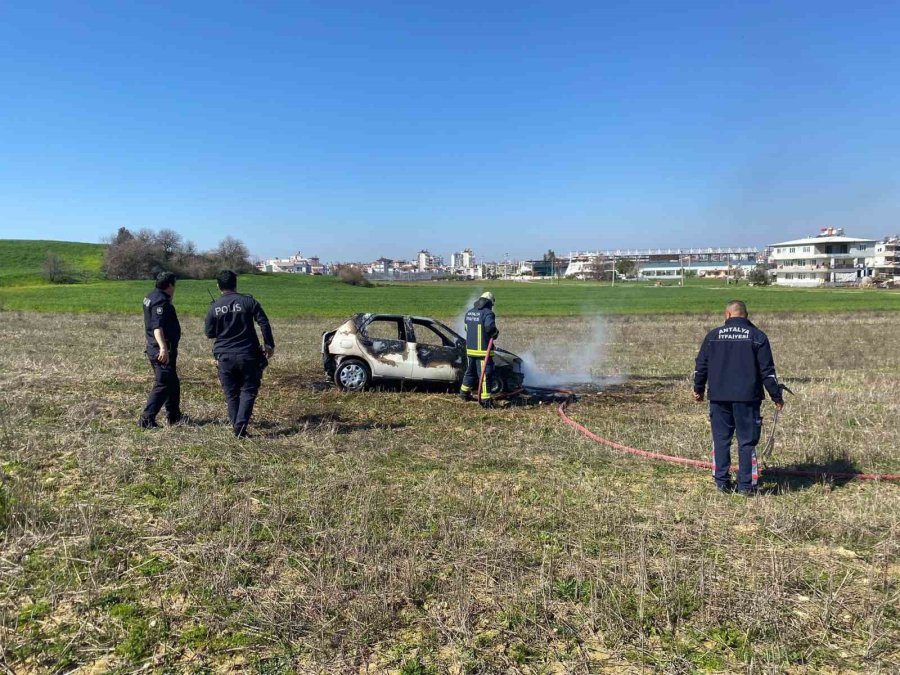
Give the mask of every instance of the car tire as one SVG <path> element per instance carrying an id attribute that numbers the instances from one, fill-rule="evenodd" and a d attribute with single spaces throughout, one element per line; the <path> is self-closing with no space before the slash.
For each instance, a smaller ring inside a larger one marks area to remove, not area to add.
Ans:
<path id="1" fill-rule="evenodd" d="M 368 387 L 371 381 L 371 373 L 369 368 L 363 361 L 356 359 L 346 359 L 335 369 L 334 381 L 337 386 L 343 390 L 348 391 L 363 391 Z"/>
<path id="2" fill-rule="evenodd" d="M 508 391 L 506 378 L 502 372 L 495 372 L 490 393 L 495 396 L 504 393 Z"/>

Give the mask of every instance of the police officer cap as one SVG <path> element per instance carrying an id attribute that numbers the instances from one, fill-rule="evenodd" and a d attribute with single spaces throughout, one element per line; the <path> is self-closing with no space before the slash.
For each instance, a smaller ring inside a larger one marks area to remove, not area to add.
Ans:
<path id="1" fill-rule="evenodd" d="M 495 303 L 495 299 L 494 294 L 488 291 L 488 292 L 483 293 L 480 297 L 484 299 L 486 299 L 492 303 Z"/>

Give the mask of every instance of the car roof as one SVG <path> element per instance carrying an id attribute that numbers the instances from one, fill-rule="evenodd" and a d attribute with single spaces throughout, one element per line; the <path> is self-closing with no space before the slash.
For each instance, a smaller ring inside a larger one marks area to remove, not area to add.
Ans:
<path id="1" fill-rule="evenodd" d="M 397 319 L 401 318 L 432 323 L 439 323 L 434 318 L 421 316 L 390 313 L 377 313 L 367 312 L 365 313 L 357 313 L 355 316 L 365 317 L 366 319 L 379 318 L 384 318 Z"/>

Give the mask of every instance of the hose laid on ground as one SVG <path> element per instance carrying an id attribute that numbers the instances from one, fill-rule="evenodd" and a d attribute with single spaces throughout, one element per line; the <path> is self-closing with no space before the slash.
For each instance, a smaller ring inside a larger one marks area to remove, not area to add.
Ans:
<path id="1" fill-rule="evenodd" d="M 669 455 L 630 447 L 599 436 L 571 418 L 567 412 L 567 407 L 573 399 L 573 392 L 567 390 L 536 387 L 524 387 L 492 398 L 497 399 L 512 398 L 530 391 L 548 392 L 566 396 L 565 400 L 559 404 L 558 413 L 563 421 L 586 437 L 598 443 L 633 455 L 667 463 L 709 470 L 716 468 L 711 462 Z M 855 480 L 890 481 L 900 481 L 900 474 L 857 473 L 825 471 L 820 472 L 785 468 L 767 467 L 762 469 L 762 473 L 811 478 L 833 478 Z M 488 363 L 493 347 L 493 337 L 488 342 L 477 393 L 480 399 Z M 733 466 L 732 471 L 737 469 Z"/>
<path id="2" fill-rule="evenodd" d="M 674 456 L 638 449 L 601 437 L 574 420 L 568 415 L 567 407 L 571 399 L 570 397 L 559 404 L 558 412 L 563 421 L 586 437 L 598 443 L 632 455 L 673 464 L 712 470 L 715 466 L 710 462 Z M 769 467 L 762 469 L 763 473 L 812 478 L 834 478 L 856 480 L 891 481 L 900 481 L 900 474 L 855 473 L 824 471 L 820 472 L 786 468 Z"/>

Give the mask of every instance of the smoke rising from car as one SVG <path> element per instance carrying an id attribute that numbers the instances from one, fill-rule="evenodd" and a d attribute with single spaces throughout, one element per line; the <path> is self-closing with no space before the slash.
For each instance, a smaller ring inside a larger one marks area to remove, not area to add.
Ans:
<path id="1" fill-rule="evenodd" d="M 602 316 L 591 317 L 587 336 L 581 340 L 576 336 L 562 342 L 545 342 L 531 350 L 521 353 L 526 386 L 553 386 L 594 384 L 599 386 L 621 383 L 623 377 L 603 375 L 602 370 L 606 364 L 608 340 L 608 333 L 606 321 Z"/>
<path id="2" fill-rule="evenodd" d="M 480 289 L 473 292 L 473 293 L 468 299 L 461 312 L 456 317 L 451 327 L 465 337 L 466 333 L 465 316 L 468 310 L 472 308 L 475 302 L 481 295 L 484 292 Z"/>

